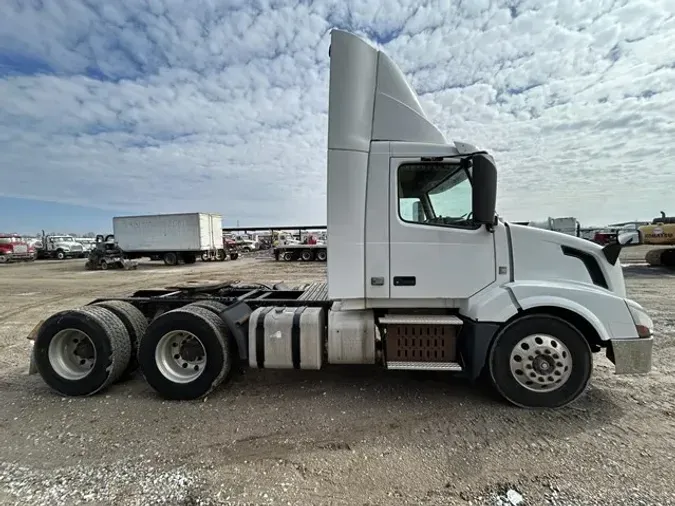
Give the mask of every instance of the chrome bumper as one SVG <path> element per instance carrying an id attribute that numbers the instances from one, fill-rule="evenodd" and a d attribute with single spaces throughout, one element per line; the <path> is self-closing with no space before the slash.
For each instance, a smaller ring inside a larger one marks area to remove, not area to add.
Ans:
<path id="1" fill-rule="evenodd" d="M 615 374 L 643 374 L 651 372 L 652 360 L 653 336 L 645 338 L 611 339 L 610 345 L 607 349 L 607 357 L 615 364 Z"/>

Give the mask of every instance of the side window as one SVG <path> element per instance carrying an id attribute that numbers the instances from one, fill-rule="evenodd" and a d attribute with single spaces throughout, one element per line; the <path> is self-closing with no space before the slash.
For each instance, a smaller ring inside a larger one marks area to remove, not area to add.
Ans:
<path id="1" fill-rule="evenodd" d="M 402 164 L 398 170 L 398 198 L 399 216 L 404 221 L 429 225 L 471 228 L 475 226 L 472 220 L 472 188 L 470 176 L 471 169 L 460 168 L 457 164 L 433 162 Z"/>
<path id="2" fill-rule="evenodd" d="M 424 222 L 426 218 L 421 200 L 418 198 L 399 198 L 399 209 L 401 218 L 405 221 L 420 223 Z"/>

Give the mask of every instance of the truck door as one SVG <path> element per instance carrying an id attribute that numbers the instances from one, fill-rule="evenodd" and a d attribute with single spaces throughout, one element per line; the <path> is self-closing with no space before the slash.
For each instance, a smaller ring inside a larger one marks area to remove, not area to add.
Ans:
<path id="1" fill-rule="evenodd" d="M 418 158 L 390 158 L 390 206 L 389 213 L 390 235 L 390 297 L 400 299 L 428 299 L 432 298 L 465 299 L 496 281 L 496 269 L 494 235 L 471 221 L 472 201 L 471 169 L 461 169 L 456 161 L 423 161 Z"/>

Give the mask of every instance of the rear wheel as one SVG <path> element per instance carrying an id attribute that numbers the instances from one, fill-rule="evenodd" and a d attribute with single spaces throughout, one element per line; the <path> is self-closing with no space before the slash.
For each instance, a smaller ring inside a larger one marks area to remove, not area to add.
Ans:
<path id="1" fill-rule="evenodd" d="M 147 329 L 148 323 L 146 318 L 140 310 L 126 301 L 112 300 L 94 303 L 95 306 L 104 307 L 116 315 L 125 326 L 130 341 L 131 355 L 128 365 L 123 374 L 121 379 L 127 379 L 138 367 L 138 361 L 137 356 L 139 343 Z"/>
<path id="2" fill-rule="evenodd" d="M 579 397 L 587 387 L 592 371 L 592 352 L 586 339 L 574 326 L 562 319 L 549 315 L 530 315 L 519 319 L 508 325 L 497 337 L 491 349 L 488 364 L 491 380 L 498 392 L 508 401 L 521 407 L 534 408 L 558 408 L 570 403 Z"/>
<path id="3" fill-rule="evenodd" d="M 170 266 L 174 266 L 178 264 L 178 257 L 176 253 L 170 252 L 168 252 L 163 255 L 163 260 L 165 264 Z"/>
<path id="4" fill-rule="evenodd" d="M 289 251 L 287 251 L 283 253 L 283 259 L 286 261 L 292 261 L 294 257 L 293 252 Z"/>
<path id="5" fill-rule="evenodd" d="M 36 337 L 33 354 L 37 370 L 47 385 L 60 394 L 67 396 L 85 396 L 100 392 L 119 379 L 128 365 L 131 354 L 130 338 L 122 321 L 105 307 L 87 306 L 78 309 L 59 312 L 48 318 L 40 328 Z"/>
<path id="6" fill-rule="evenodd" d="M 311 250 L 307 249 L 308 250 L 303 250 L 301 253 L 301 259 L 304 261 L 311 261 L 313 258 L 313 253 Z"/>
<path id="7" fill-rule="evenodd" d="M 224 334 L 222 320 L 210 310 L 190 305 L 167 312 L 156 318 L 149 326 L 139 345 L 139 363 L 144 376 L 149 384 L 164 398 L 175 400 L 184 400 L 195 399 L 205 396 L 218 386 L 230 372 L 232 361 L 232 355 L 228 340 Z"/>
<path id="8" fill-rule="evenodd" d="M 325 250 L 321 250 L 317 252 L 316 257 L 318 261 L 326 261 L 327 257 L 327 253 Z"/>
<path id="9" fill-rule="evenodd" d="M 191 303 L 187 307 L 198 307 L 206 309 L 212 312 L 217 315 L 219 315 L 223 311 L 227 309 L 226 305 L 216 301 L 208 300 L 204 300 Z"/>

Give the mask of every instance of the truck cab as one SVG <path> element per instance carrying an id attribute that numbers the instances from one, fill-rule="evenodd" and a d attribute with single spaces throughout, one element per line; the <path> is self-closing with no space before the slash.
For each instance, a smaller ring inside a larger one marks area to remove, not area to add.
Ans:
<path id="1" fill-rule="evenodd" d="M 6 263 L 16 261 L 30 261 L 35 259 L 35 249 L 25 240 L 17 234 L 0 233 L 0 263 Z"/>
<path id="2" fill-rule="evenodd" d="M 63 260 L 67 258 L 82 258 L 85 254 L 85 250 L 82 244 L 76 241 L 74 237 L 67 235 L 44 235 L 42 242 L 42 247 L 40 250 L 41 255 L 46 258 L 54 258 L 59 260 Z"/>
<path id="3" fill-rule="evenodd" d="M 462 370 L 473 378 L 485 372 L 504 396 L 518 405 L 560 405 L 579 395 L 587 383 L 592 366 L 591 353 L 604 350 L 619 372 L 645 372 L 650 370 L 653 322 L 639 304 L 627 298 L 617 244 L 604 247 L 566 234 L 509 223 L 496 215 L 497 165 L 491 154 L 467 142 L 449 141 L 428 118 L 402 72 L 389 57 L 352 33 L 332 30 L 328 139 L 328 230 L 340 239 L 328 243 L 328 296 L 335 302 L 328 321 L 337 327 L 356 318 L 373 319 L 379 332 L 389 335 L 382 347 L 388 367 L 403 369 Z M 441 340 L 424 339 L 430 335 L 452 336 Z"/>

